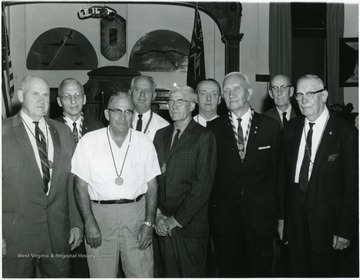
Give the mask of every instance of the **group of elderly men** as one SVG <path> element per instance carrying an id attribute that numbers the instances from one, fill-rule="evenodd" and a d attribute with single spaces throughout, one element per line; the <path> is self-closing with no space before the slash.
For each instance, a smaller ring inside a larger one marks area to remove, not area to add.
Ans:
<path id="1" fill-rule="evenodd" d="M 273 277 L 274 243 L 276 233 L 289 250 L 290 276 L 304 277 L 342 276 L 341 264 L 347 252 L 358 245 L 358 131 L 353 125 L 329 112 L 326 106 L 328 93 L 321 79 L 314 75 L 303 76 L 297 81 L 296 93 L 285 75 L 277 75 L 272 79 L 269 94 L 277 106 L 260 116 L 249 104 L 253 91 L 246 75 L 233 71 L 225 76 L 222 89 L 215 79 L 200 81 L 195 92 L 189 86 L 178 86 L 170 89 L 168 103 L 171 124 L 150 109 L 155 96 L 156 84 L 151 77 L 142 75 L 133 78 L 129 93 L 119 92 L 111 96 L 104 114 L 110 125 L 105 127 L 99 122 L 87 120 L 81 111 L 87 100 L 81 84 L 73 79 L 66 79 L 60 84 L 57 101 L 64 115 L 56 121 L 46 117 L 49 107 L 50 94 L 48 82 L 39 77 L 26 77 L 17 93 L 22 106 L 18 114 L 2 121 L 3 277 L 82 277 L 75 272 L 83 265 L 88 266 L 91 277 L 118 277 L 120 268 L 126 277 L 206 277 L 206 260 L 209 236 L 216 246 L 218 277 Z M 229 114 L 217 116 L 217 107 L 223 97 Z M 289 100 L 294 95 L 302 116 L 296 116 Z M 199 115 L 191 116 L 197 102 L 199 106 Z"/>

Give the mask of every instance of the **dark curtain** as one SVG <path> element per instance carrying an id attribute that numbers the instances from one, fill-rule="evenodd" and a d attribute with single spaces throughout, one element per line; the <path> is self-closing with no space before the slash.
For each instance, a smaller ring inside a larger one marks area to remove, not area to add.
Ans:
<path id="1" fill-rule="evenodd" d="M 339 87 L 339 38 L 343 37 L 344 29 L 344 4 L 332 3 L 328 3 L 327 6 L 326 38 L 327 54 L 326 58 L 327 60 L 327 75 L 326 82 L 329 94 L 328 99 L 328 104 L 331 105 L 335 103 L 344 104 L 344 97 L 343 88 Z"/>
<path id="2" fill-rule="evenodd" d="M 270 3 L 269 26 L 269 61 L 270 79 L 274 76 L 278 74 L 282 74 L 288 76 L 291 80 L 292 70 L 292 35 L 291 12 L 291 3 Z"/>

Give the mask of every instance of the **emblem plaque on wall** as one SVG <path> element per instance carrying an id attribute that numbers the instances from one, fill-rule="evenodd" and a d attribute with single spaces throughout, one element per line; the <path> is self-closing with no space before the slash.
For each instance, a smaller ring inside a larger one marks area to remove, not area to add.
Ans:
<path id="1" fill-rule="evenodd" d="M 120 59 L 124 55 L 126 51 L 126 23 L 125 19 L 118 15 L 116 15 L 115 18 L 110 20 L 103 17 L 100 22 L 101 26 L 101 54 L 106 58 L 111 61 L 115 61 Z"/>

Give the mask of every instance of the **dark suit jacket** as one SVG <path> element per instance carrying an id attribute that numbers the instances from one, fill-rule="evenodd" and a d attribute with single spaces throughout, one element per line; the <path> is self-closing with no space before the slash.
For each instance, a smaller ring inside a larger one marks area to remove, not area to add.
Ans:
<path id="1" fill-rule="evenodd" d="M 84 119 L 82 130 L 82 135 L 84 135 L 88 132 L 99 129 L 105 126 L 103 124 L 101 121 L 95 120 L 89 120 L 85 118 Z M 63 116 L 61 116 L 55 119 L 58 121 L 65 123 Z"/>
<path id="2" fill-rule="evenodd" d="M 174 127 L 174 123 L 157 131 L 154 140 L 154 144 L 157 151 L 160 167 L 166 164 L 166 172 L 158 176 L 158 206 L 166 216 L 172 216 L 183 226 L 174 229 L 181 235 L 191 237 L 206 237 L 208 234 L 208 201 L 210 192 L 213 186 L 216 163 L 216 150 L 215 137 L 211 132 L 194 121 L 192 119 L 179 139 L 177 144 L 170 152 L 170 148 Z"/>
<path id="3" fill-rule="evenodd" d="M 332 252 L 333 234 L 351 240 L 358 238 L 356 228 L 358 221 L 358 132 L 356 128 L 345 120 L 331 113 L 322 138 L 317 151 L 313 168 L 308 187 L 306 205 L 310 237 L 314 252 L 320 254 Z M 298 151 L 302 134 L 304 122 L 304 116 L 293 119 L 285 128 L 282 141 L 282 150 L 279 171 L 279 185 L 282 190 L 282 202 L 285 202 L 285 238 L 291 242 L 290 230 L 292 207 L 292 195 Z"/>
<path id="4" fill-rule="evenodd" d="M 237 222 L 241 220 L 240 209 L 246 212 L 250 219 L 253 228 L 259 235 L 274 235 L 276 230 L 277 218 L 277 209 L 276 176 L 280 131 L 280 127 L 274 120 L 254 112 L 247 147 L 245 161 L 242 164 L 238 151 L 236 141 L 231 123 L 228 115 L 224 115 L 208 123 L 207 127 L 214 132 L 216 139 L 218 155 L 216 176 L 214 189 L 211 196 L 210 215 L 210 219 L 212 229 L 215 235 L 226 235 L 233 231 L 241 230 L 241 225 Z M 239 208 L 242 200 L 244 203 L 245 207 Z"/>
<path id="5" fill-rule="evenodd" d="M 47 118 L 47 120 L 54 147 L 54 158 L 52 169 L 51 185 L 49 195 L 45 195 L 42 185 L 42 179 L 28 135 L 19 113 L 13 117 L 3 120 L 2 127 L 2 186 L 3 236 L 6 240 L 6 256 L 14 257 L 20 254 L 38 254 L 44 242 L 50 242 L 54 253 L 65 253 L 71 251 L 68 243 L 70 228 L 77 226 L 82 230 L 82 222 L 76 207 L 72 186 L 72 177 L 70 172 L 72 152 L 74 144 L 69 128 L 58 122 Z"/>
<path id="6" fill-rule="evenodd" d="M 263 113 L 263 115 L 265 115 L 275 120 L 279 123 L 280 127 L 283 128 L 283 125 L 282 120 L 281 120 L 277 110 L 276 107 L 274 107 Z M 290 119 L 296 118 L 297 114 L 294 109 L 294 107 L 293 106 L 290 112 Z"/>

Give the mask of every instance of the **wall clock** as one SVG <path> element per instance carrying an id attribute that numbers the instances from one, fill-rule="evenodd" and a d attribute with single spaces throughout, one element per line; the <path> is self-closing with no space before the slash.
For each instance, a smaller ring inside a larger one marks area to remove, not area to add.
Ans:
<path id="1" fill-rule="evenodd" d="M 26 65 L 29 70 L 88 70 L 98 68 L 98 62 L 96 53 L 92 45 L 84 35 L 74 29 L 68 28 L 54 28 L 43 33 L 35 40 L 28 53 Z"/>

